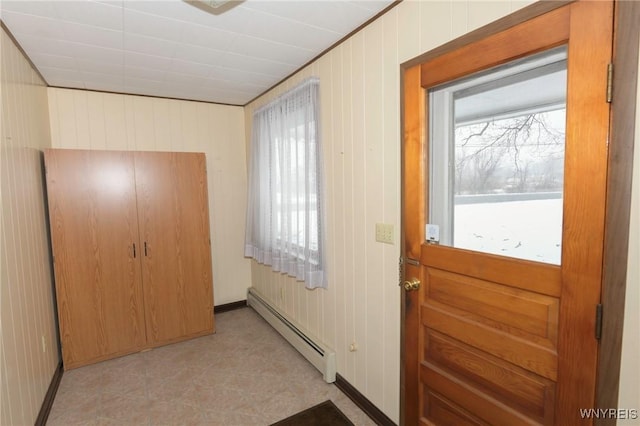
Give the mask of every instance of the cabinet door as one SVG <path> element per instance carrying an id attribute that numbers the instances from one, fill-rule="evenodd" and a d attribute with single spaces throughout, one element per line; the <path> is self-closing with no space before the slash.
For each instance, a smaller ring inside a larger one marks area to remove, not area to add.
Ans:
<path id="1" fill-rule="evenodd" d="M 138 210 L 143 260 L 142 264 L 148 344 L 154 346 L 212 333 L 214 325 L 207 188 L 205 156 L 199 153 L 135 152 Z"/>
<path id="2" fill-rule="evenodd" d="M 136 207 L 134 163 L 132 154 L 121 152 L 71 150 L 48 150 L 45 154 L 48 198 L 60 332 L 64 365 L 68 369 L 143 349 L 146 342 Z"/>

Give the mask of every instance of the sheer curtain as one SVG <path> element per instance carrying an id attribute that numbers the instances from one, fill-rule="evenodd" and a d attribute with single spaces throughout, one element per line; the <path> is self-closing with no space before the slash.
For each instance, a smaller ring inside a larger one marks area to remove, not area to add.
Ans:
<path id="1" fill-rule="evenodd" d="M 324 226 L 320 139 L 319 130 L 319 79 L 311 78 L 254 112 L 249 177 L 249 192 L 245 244 L 245 256 L 253 258 L 260 263 L 272 266 L 273 270 L 288 274 L 305 283 L 308 288 L 327 287 L 324 247 Z"/>

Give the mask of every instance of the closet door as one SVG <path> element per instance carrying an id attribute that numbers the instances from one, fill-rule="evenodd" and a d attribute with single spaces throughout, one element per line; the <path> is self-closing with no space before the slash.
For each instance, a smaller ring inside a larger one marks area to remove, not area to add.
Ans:
<path id="1" fill-rule="evenodd" d="M 67 150 L 47 150 L 45 156 L 47 185 L 61 344 L 65 370 L 143 349 L 146 343 L 140 262 L 141 251 L 138 242 L 138 231 L 133 154 L 122 152 Z"/>
<path id="2" fill-rule="evenodd" d="M 154 346 L 212 333 L 214 328 L 212 283 L 205 156 L 200 153 L 135 152 L 138 209 L 143 261 L 142 262 L 148 345 Z"/>

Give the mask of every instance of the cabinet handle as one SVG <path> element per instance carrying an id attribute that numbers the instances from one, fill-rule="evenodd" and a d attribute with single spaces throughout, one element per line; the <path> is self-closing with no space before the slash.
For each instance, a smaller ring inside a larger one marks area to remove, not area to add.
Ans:
<path id="1" fill-rule="evenodd" d="M 136 258 L 136 247 L 134 242 L 133 245 L 133 258 Z"/>
<path id="2" fill-rule="evenodd" d="M 144 245 L 144 252 L 146 258 L 147 256 L 147 243 L 145 240 Z"/>

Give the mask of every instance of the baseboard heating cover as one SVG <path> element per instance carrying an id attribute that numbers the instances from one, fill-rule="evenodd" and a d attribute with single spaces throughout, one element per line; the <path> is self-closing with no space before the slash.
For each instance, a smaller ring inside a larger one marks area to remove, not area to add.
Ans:
<path id="1" fill-rule="evenodd" d="M 324 345 L 314 341 L 303 332 L 300 329 L 293 321 L 289 319 L 270 304 L 266 300 L 259 292 L 250 287 L 247 294 L 247 304 L 259 314 L 276 330 L 298 351 L 313 365 L 323 374 L 324 380 L 328 383 L 333 383 L 336 379 L 336 361 L 335 352 Z"/>

